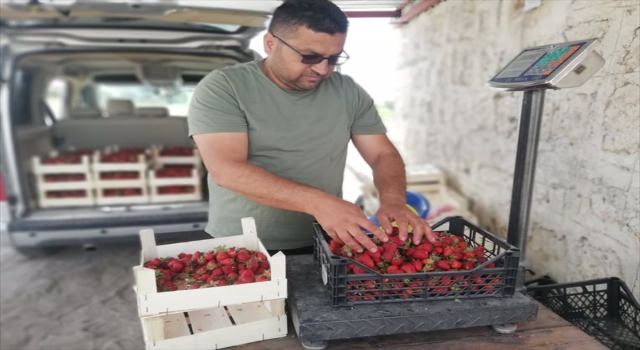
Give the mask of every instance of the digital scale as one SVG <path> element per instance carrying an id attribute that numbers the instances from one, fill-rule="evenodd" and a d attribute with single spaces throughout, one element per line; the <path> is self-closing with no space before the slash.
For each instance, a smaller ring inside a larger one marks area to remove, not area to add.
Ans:
<path id="1" fill-rule="evenodd" d="M 536 320 L 538 305 L 523 293 L 516 293 L 512 298 L 497 298 L 465 299 L 458 302 L 450 300 L 419 302 L 382 303 L 356 306 L 351 308 L 332 308 L 320 275 L 320 269 L 313 260 L 313 256 L 291 256 L 287 258 L 287 274 L 289 281 L 288 305 L 298 337 L 306 350 L 321 350 L 326 348 L 330 340 L 422 332 L 483 326 L 491 326 L 496 332 L 508 334 L 516 331 L 517 323 Z M 487 84 L 492 87 L 509 91 L 524 91 L 522 104 L 507 241 L 520 249 L 520 266 L 517 286 L 521 292 L 524 288 L 524 274 L 528 267 L 525 251 L 538 144 L 545 90 L 576 87 L 582 85 L 602 67 L 605 61 L 594 49 L 597 39 L 592 39 L 530 48 L 521 52 Z"/>

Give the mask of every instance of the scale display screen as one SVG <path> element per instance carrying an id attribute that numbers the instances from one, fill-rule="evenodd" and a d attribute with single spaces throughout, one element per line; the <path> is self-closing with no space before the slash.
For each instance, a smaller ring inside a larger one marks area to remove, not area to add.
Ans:
<path id="1" fill-rule="evenodd" d="M 523 83 L 539 81 L 543 81 L 547 79 L 560 67 L 585 45 L 588 42 L 578 42 L 561 46 L 555 45 L 542 47 L 526 50 L 522 52 L 490 81 L 500 83 Z"/>

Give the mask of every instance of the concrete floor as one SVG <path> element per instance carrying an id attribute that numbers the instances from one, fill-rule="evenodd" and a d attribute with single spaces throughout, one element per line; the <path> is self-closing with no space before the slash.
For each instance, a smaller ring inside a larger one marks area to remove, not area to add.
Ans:
<path id="1" fill-rule="evenodd" d="M 0 350 L 31 350 L 144 349 L 141 327 L 137 316 L 135 295 L 133 289 L 133 277 L 131 267 L 139 262 L 139 243 L 99 247 L 97 251 L 84 251 L 78 247 L 71 247 L 46 258 L 28 259 L 5 247 L 0 250 Z"/>

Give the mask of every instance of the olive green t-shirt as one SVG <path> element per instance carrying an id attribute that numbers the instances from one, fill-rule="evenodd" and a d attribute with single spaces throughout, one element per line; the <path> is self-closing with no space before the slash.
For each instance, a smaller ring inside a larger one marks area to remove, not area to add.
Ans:
<path id="1" fill-rule="evenodd" d="M 369 95 L 349 77 L 335 72 L 315 89 L 307 91 L 290 91 L 282 89 L 266 77 L 262 71 L 263 59 L 212 71 L 196 87 L 190 106 L 188 116 L 189 135 L 213 133 L 236 132 L 248 132 L 248 162 L 281 177 L 322 190 L 333 195 L 341 197 L 348 143 L 352 134 L 383 134 L 386 129 Z M 208 224 L 205 231 L 215 237 L 222 237 L 242 234 L 241 217 L 255 217 L 258 235 L 267 249 L 280 250 L 298 248 L 313 245 L 313 217 L 307 214 L 275 208 L 258 203 L 218 185 L 208 176 L 210 210 Z"/>

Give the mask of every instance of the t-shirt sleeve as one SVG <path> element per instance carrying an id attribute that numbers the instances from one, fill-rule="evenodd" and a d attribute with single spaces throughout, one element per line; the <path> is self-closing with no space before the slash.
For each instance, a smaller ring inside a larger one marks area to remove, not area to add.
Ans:
<path id="1" fill-rule="evenodd" d="M 367 92 L 359 85 L 349 78 L 348 78 L 355 94 L 353 99 L 355 115 L 351 130 L 351 134 L 361 134 L 365 135 L 382 134 L 388 132 L 376 108 L 373 100 Z"/>
<path id="2" fill-rule="evenodd" d="M 239 105 L 235 92 L 225 75 L 219 71 L 214 71 L 201 80 L 196 87 L 189 106 L 188 115 L 188 126 L 189 137 L 198 134 L 230 132 L 247 132 L 248 128 L 246 117 Z"/>

